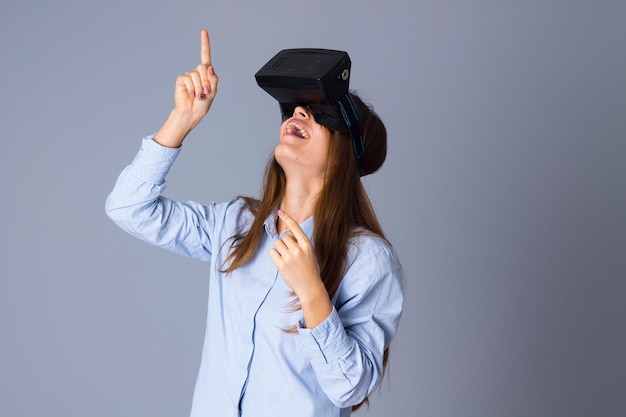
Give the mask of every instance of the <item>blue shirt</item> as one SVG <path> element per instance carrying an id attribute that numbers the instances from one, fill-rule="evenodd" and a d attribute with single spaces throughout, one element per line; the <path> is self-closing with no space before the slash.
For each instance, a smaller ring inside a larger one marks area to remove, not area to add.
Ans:
<path id="1" fill-rule="evenodd" d="M 165 177 L 180 150 L 160 146 L 149 136 L 142 141 L 140 150 L 131 164 L 123 170 L 106 203 L 106 212 L 123 230 L 150 243 L 177 253 L 210 263 L 207 324 L 201 362 L 194 393 L 191 417 L 329 417 L 350 415 L 352 406 L 362 401 L 381 379 L 383 353 L 395 335 L 403 304 L 401 269 L 396 254 L 386 241 L 371 234 L 362 234 L 350 239 L 347 271 L 332 301 L 333 311 L 319 326 L 311 329 L 305 327 L 301 311 L 291 308 L 294 297 L 268 254 L 277 236 L 275 213 L 267 219 L 257 252 L 249 262 L 228 275 L 219 272 L 227 255 L 231 236 L 248 230 L 254 217 L 240 199 L 218 204 L 203 205 L 195 202 L 176 202 L 161 195 L 166 187 Z M 310 239 L 313 231 L 313 217 L 299 224 Z"/>

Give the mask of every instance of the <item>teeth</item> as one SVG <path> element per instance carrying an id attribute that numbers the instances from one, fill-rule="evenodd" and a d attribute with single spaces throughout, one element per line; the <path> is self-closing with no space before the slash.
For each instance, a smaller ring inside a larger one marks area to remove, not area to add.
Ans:
<path id="1" fill-rule="evenodd" d="M 301 137 L 305 139 L 308 139 L 308 135 L 304 129 L 302 129 L 300 125 L 296 123 L 289 123 L 286 128 L 286 133 L 291 134 L 296 134 Z"/>

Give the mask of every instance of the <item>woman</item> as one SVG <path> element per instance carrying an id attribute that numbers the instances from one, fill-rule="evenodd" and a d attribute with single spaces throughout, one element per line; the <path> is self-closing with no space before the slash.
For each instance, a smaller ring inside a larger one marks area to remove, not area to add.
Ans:
<path id="1" fill-rule="evenodd" d="M 195 69 L 176 78 L 174 109 L 156 135 L 145 138 L 134 161 L 122 172 L 106 204 L 107 214 L 124 230 L 155 245 L 210 263 L 210 275 L 207 326 L 201 362 L 190 415 L 195 416 L 346 416 L 361 405 L 382 378 L 388 346 L 395 334 L 402 309 L 401 269 L 396 255 L 384 236 L 360 181 L 349 135 L 331 131 L 315 121 L 309 108 L 299 106 L 281 126 L 280 137 L 266 171 L 262 199 L 240 198 L 222 204 L 181 203 L 162 197 L 166 174 L 181 149 L 182 142 L 207 113 L 217 92 L 218 78 L 211 64 L 208 32 L 201 31 L 201 64 Z M 378 170 L 386 155 L 386 133 L 381 120 L 355 95 L 351 95 L 365 110 L 360 126 L 365 148 L 364 175 Z"/>

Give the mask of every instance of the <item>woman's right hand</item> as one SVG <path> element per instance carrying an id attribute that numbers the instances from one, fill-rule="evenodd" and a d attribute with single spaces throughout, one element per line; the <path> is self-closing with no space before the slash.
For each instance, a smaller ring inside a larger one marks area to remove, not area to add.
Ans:
<path id="1" fill-rule="evenodd" d="M 201 33 L 201 39 L 200 64 L 193 70 L 178 76 L 176 80 L 174 100 L 175 106 L 168 119 L 153 140 L 165 146 L 178 148 L 188 133 L 199 124 L 202 119 L 208 112 L 217 92 L 218 78 L 211 63 L 209 36 L 207 30 L 203 29 Z"/>

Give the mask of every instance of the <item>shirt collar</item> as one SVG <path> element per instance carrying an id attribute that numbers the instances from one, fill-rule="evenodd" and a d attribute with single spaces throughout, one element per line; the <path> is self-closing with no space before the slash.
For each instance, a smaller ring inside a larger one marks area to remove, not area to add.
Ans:
<path id="1" fill-rule="evenodd" d="M 266 232 L 270 238 L 274 239 L 278 238 L 276 226 L 278 214 L 277 215 L 277 209 L 272 212 L 264 222 L 264 226 Z M 309 239 L 312 240 L 314 225 L 313 216 L 311 216 L 299 224 L 300 227 Z"/>

